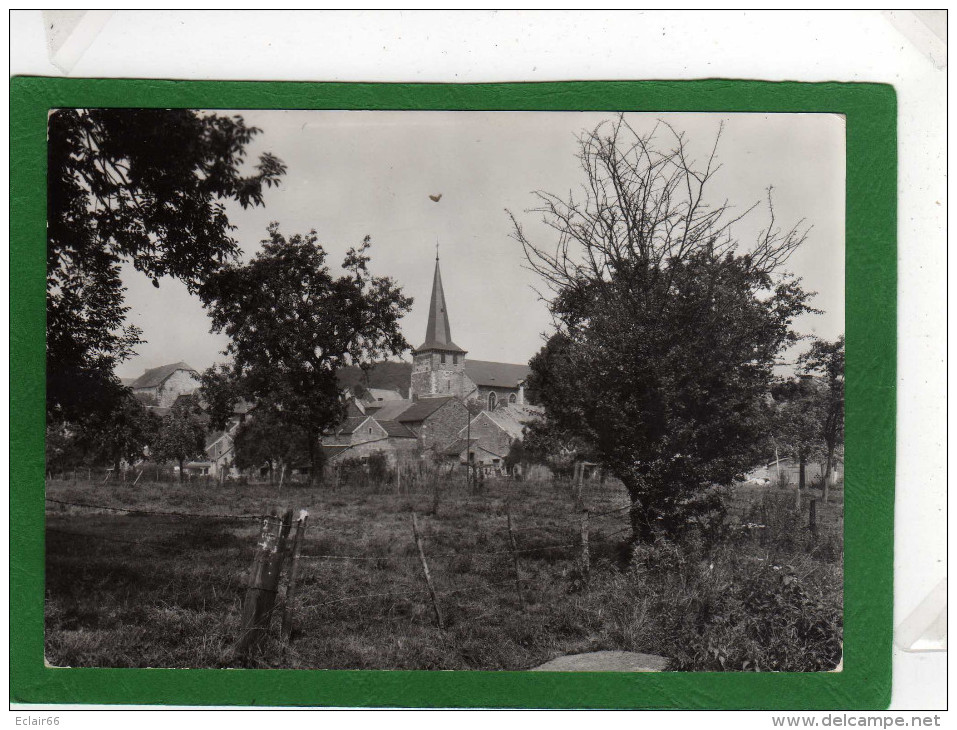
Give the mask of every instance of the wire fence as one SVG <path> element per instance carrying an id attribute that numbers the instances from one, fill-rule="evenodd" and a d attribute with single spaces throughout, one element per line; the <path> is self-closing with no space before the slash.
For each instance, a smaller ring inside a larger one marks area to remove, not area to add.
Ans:
<path id="1" fill-rule="evenodd" d="M 551 559 L 587 561 L 590 548 L 603 544 L 620 543 L 622 535 L 631 529 L 630 524 L 608 533 L 617 524 L 606 524 L 630 508 L 625 506 L 594 512 L 585 512 L 587 521 L 550 517 L 551 524 L 512 528 L 510 511 L 507 529 L 499 537 L 507 549 L 478 550 L 466 548 L 450 551 L 426 551 L 417 531 L 411 544 L 417 546 L 418 552 L 402 552 L 339 554 L 332 552 L 310 552 L 322 541 L 297 541 L 295 546 L 281 547 L 294 563 L 290 576 L 298 574 L 298 566 L 312 566 L 305 575 L 311 574 L 314 585 L 325 574 L 317 567 L 325 561 L 339 562 L 376 563 L 393 560 L 405 560 L 422 563 L 424 586 L 400 584 L 393 590 L 351 593 L 309 602 L 301 607 L 301 617 L 314 617 L 323 607 L 372 600 L 420 602 L 424 599 L 432 602 L 439 628 L 443 628 L 439 602 L 447 597 L 484 590 L 496 594 L 509 585 L 517 588 L 520 606 L 525 607 L 523 592 L 529 585 L 520 574 L 519 559 L 537 555 Z M 277 515 L 256 515 L 144 509 L 46 497 L 47 503 L 75 509 L 182 519 L 215 520 L 261 523 L 264 536 L 269 522 L 279 519 Z M 447 564 L 441 572 L 453 585 L 446 587 L 435 587 L 427 563 L 458 558 L 476 559 L 512 557 L 512 576 L 502 580 L 491 580 L 486 568 L 468 574 L 472 579 L 484 575 L 485 579 L 463 587 L 454 585 L 455 577 Z M 157 549 L 173 547 L 190 533 L 175 534 L 163 539 L 137 539 L 113 534 L 107 535 L 52 526 L 47 527 L 48 533 L 68 538 L 80 538 Z M 578 528 L 573 535 L 540 544 L 516 544 L 515 536 L 537 531 L 550 535 L 570 532 L 569 527 Z M 255 560 L 242 582 L 247 586 L 247 600 L 256 588 L 279 594 L 278 577 L 275 589 L 264 589 L 255 582 L 256 564 Z M 395 606 L 391 606 L 377 617 L 388 621 L 413 618 L 392 615 Z M 289 577 L 282 602 L 291 601 L 295 577 Z M 362 614 L 363 621 L 375 618 Z M 62 517 L 69 518 L 75 515 L 59 513 Z M 565 555 L 555 556 L 558 551 L 565 551 Z"/>

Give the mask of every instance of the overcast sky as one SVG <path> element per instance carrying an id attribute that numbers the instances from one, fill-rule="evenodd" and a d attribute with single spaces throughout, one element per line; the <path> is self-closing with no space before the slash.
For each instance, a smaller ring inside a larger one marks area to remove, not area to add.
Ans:
<path id="1" fill-rule="evenodd" d="M 416 302 L 402 329 L 413 347 L 424 337 L 437 240 L 453 338 L 476 359 L 524 363 L 539 349 L 550 322 L 545 308 L 532 288 L 538 284 L 535 275 L 524 268 L 521 246 L 511 238 L 506 208 L 514 211 L 537 237 L 536 216 L 522 212 L 536 203 L 530 191 L 541 189 L 565 195 L 584 179 L 575 157 L 577 133 L 615 115 L 611 113 L 543 112 L 393 112 L 239 111 L 247 122 L 264 130 L 250 147 L 251 160 L 268 149 L 289 166 L 280 186 L 265 192 L 266 207 L 249 210 L 229 205 L 229 216 L 246 258 L 254 255 L 270 221 L 278 221 L 285 235 L 315 230 L 337 266 L 347 248 L 372 236 L 372 271 L 392 276 Z M 826 314 L 802 318 L 800 330 L 831 339 L 844 332 L 844 120 L 841 116 L 820 114 L 631 114 L 626 116 L 636 131 L 650 130 L 660 118 L 685 132 L 699 156 L 709 150 L 722 120 L 725 124 L 717 157 L 723 165 L 712 184 L 714 194 L 742 208 L 764 198 L 766 187 L 773 184 L 777 222 L 787 227 L 804 217 L 812 228 L 805 246 L 787 264 L 817 296 L 812 303 Z M 222 358 L 225 337 L 211 334 L 205 310 L 176 280 L 163 279 L 158 290 L 128 266 L 124 271 L 130 321 L 141 328 L 146 342 L 117 371 L 123 377 L 137 376 L 146 368 L 183 360 L 200 371 Z M 751 242 L 768 219 L 760 209 L 735 228 L 743 242 Z M 436 204 L 427 196 L 442 193 Z"/>

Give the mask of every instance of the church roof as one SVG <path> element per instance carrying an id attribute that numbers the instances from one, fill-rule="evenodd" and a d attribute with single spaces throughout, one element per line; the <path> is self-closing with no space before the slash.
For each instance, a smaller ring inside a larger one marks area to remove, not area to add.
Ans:
<path id="1" fill-rule="evenodd" d="M 495 362 L 467 359 L 465 365 L 465 373 L 476 385 L 489 387 L 518 388 L 520 383 L 526 379 L 530 373 L 530 369 L 528 365 Z"/>
<path id="2" fill-rule="evenodd" d="M 415 351 L 436 350 L 457 353 L 462 353 L 466 352 L 452 341 L 447 309 L 441 278 L 438 255 L 436 261 L 430 307 L 425 340 Z"/>

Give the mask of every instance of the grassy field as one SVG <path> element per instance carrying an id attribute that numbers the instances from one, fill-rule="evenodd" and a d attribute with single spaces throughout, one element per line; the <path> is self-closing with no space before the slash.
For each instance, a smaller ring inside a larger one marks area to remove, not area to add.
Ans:
<path id="1" fill-rule="evenodd" d="M 830 669 L 840 660 L 843 510 L 841 489 L 834 490 L 829 506 L 818 505 L 819 534 L 807 530 L 807 512 L 793 512 L 794 491 L 742 485 L 735 490 L 729 523 L 712 535 L 652 546 L 629 545 L 625 490 L 613 483 L 588 483 L 584 501 L 594 515 L 590 525 L 592 570 L 586 582 L 579 569 L 579 516 L 566 484 L 486 482 L 481 494 L 466 494 L 461 487 L 443 487 L 436 511 L 433 495 L 258 485 L 101 484 L 48 481 L 47 499 L 139 510 L 188 512 L 199 517 L 115 512 L 47 502 L 46 660 L 57 666 L 234 667 L 231 650 L 237 638 L 246 574 L 256 546 L 258 520 L 226 518 L 222 515 L 257 517 L 276 505 L 310 511 L 300 576 L 301 608 L 293 641 L 284 647 L 275 620 L 254 667 L 524 670 L 561 655 L 612 648 L 669 656 L 672 669 L 719 670 Z M 446 623 L 444 632 L 436 627 L 412 533 L 410 511 L 416 511 Z M 520 610 L 506 530 L 506 487 L 509 495 L 527 610 Z"/>

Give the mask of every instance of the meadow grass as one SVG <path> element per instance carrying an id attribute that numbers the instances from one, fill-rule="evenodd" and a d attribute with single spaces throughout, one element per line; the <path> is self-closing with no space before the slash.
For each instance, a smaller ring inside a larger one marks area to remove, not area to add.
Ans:
<path id="1" fill-rule="evenodd" d="M 674 670 L 820 670 L 833 668 L 840 659 L 842 602 L 843 518 L 842 490 L 833 490 L 831 504 L 818 506 L 819 534 L 807 530 L 807 513 L 793 511 L 793 490 L 742 485 L 734 491 L 730 521 L 715 534 L 650 545 L 630 545 L 626 510 L 591 518 L 591 570 L 586 579 L 579 562 L 579 512 L 570 486 L 560 482 L 511 483 L 489 480 L 478 494 L 452 483 L 442 485 L 437 505 L 433 493 L 397 494 L 390 488 L 359 490 L 267 485 L 148 483 L 135 486 L 50 480 L 46 496 L 58 500 L 149 511 L 258 516 L 275 506 L 309 510 L 310 521 L 302 551 L 296 631 L 288 646 L 279 641 L 277 620 L 250 666 L 291 668 L 523 670 L 565 654 L 616 649 L 667 655 Z M 57 666 L 169 667 L 237 667 L 231 651 L 237 639 L 246 574 L 255 549 L 258 521 L 125 513 L 48 503 L 46 581 L 46 660 Z M 415 509 L 447 626 L 437 629 L 411 530 L 410 511 Z M 627 507 L 626 494 L 618 483 L 587 482 L 584 501 L 594 514 Z M 506 502 L 512 515 L 527 610 L 520 609 L 507 537 Z"/>

